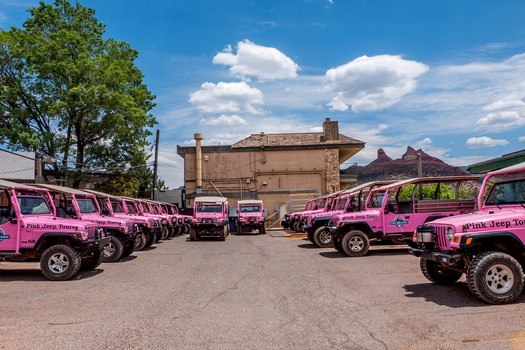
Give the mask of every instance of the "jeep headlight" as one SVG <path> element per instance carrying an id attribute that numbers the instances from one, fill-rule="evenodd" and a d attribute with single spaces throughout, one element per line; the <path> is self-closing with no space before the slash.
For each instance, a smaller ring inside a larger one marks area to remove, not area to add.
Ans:
<path id="1" fill-rule="evenodd" d="M 447 229 L 446 227 L 445 233 L 448 240 L 451 241 L 453 237 L 455 232 L 454 233 L 454 228 L 452 227 L 448 227 Z"/>
<path id="2" fill-rule="evenodd" d="M 85 226 L 84 231 L 81 236 L 82 236 L 82 240 L 86 240 L 87 239 L 89 235 L 88 228 L 86 227 Z"/>

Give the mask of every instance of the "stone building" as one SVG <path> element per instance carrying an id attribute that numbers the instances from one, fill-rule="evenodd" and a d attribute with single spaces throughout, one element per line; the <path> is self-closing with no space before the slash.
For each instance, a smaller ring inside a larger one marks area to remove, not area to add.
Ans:
<path id="1" fill-rule="evenodd" d="M 196 195 L 221 195 L 228 198 L 230 203 L 235 205 L 237 200 L 246 199 L 262 199 L 270 216 L 287 204 L 329 193 L 348 187 L 355 178 L 348 182 L 342 181 L 340 174 L 340 165 L 364 148 L 364 142 L 339 134 L 338 123 L 327 118 L 323 124 L 323 132 L 274 134 L 254 134 L 232 145 L 224 146 L 202 146 L 203 135 L 195 133 L 196 147 L 177 147 L 178 154 L 184 158 L 184 178 L 186 194 L 186 205 L 190 206 Z"/>

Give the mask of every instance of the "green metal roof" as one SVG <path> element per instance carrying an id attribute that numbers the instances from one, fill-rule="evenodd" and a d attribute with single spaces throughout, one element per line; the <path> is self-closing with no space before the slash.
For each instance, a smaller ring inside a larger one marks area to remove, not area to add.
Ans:
<path id="1" fill-rule="evenodd" d="M 525 150 L 521 150 L 515 152 L 503 155 L 501 157 L 473 164 L 468 166 L 467 169 L 471 174 L 482 174 L 517 164 L 525 161 Z"/>

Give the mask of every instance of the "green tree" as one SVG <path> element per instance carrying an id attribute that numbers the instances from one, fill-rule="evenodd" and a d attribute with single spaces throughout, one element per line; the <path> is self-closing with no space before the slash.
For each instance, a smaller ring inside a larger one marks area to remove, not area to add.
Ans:
<path id="1" fill-rule="evenodd" d="M 121 174 L 111 176 L 109 180 L 101 184 L 95 185 L 95 189 L 98 191 L 110 194 L 117 196 L 124 196 L 136 198 L 139 192 L 139 180 L 135 178 L 128 175 Z"/>
<path id="2" fill-rule="evenodd" d="M 68 161 L 73 161 L 77 174 L 86 168 L 108 168 L 127 165 L 143 156 L 151 133 L 149 129 L 157 123 L 150 111 L 154 106 L 154 97 L 143 82 L 143 73 L 133 64 L 139 53 L 128 44 L 110 39 L 104 41 L 105 26 L 96 19 L 94 10 L 84 7 L 78 1 L 73 5 L 67 0 L 57 0 L 52 4 L 45 4 L 42 0 L 38 6 L 29 10 L 31 16 L 23 25 L 22 29 L 14 27 L 7 31 L 0 29 L 0 114 L 1 120 L 0 141 L 6 141 L 22 148 L 64 159 L 62 166 L 68 169 Z"/>

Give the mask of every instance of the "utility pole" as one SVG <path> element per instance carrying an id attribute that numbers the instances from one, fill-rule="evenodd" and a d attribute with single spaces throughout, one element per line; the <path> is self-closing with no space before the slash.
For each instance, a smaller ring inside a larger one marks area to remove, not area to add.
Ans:
<path id="1" fill-rule="evenodd" d="M 157 185 L 157 181 L 158 161 L 158 150 L 160 134 L 160 130 L 158 128 L 156 133 L 155 150 L 154 166 L 153 173 L 153 183 L 151 195 L 151 199 L 155 201 L 155 193 L 157 189 L 156 187 Z"/>

